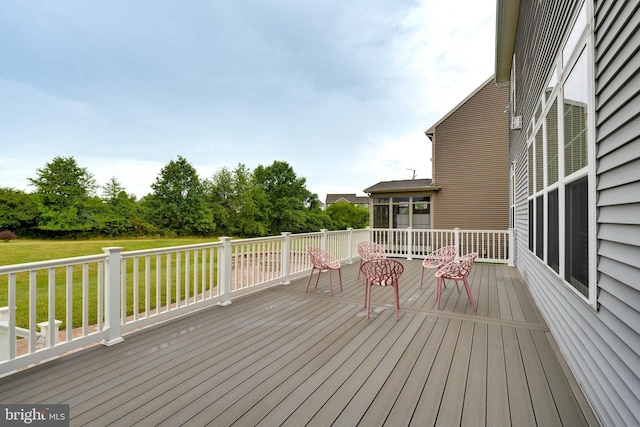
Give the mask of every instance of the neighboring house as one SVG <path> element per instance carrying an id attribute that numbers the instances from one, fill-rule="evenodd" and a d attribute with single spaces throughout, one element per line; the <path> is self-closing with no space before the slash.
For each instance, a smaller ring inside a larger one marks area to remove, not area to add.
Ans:
<path id="1" fill-rule="evenodd" d="M 349 203 L 353 205 L 362 207 L 369 208 L 369 198 L 366 196 L 356 196 L 356 194 L 327 194 L 326 196 L 325 207 L 328 208 L 332 204 L 338 202 L 344 202 Z"/>
<path id="2" fill-rule="evenodd" d="M 467 229 L 496 230 L 506 230 L 509 226 L 509 152 L 509 116 L 506 110 L 509 100 L 509 89 L 496 86 L 492 76 L 429 129 L 425 133 L 432 142 L 432 184 L 441 188 L 434 196 L 432 203 L 432 228 L 449 229 L 456 227 Z"/>
<path id="3" fill-rule="evenodd" d="M 432 185 L 431 179 L 413 179 L 409 180 L 386 181 L 380 182 L 364 190 L 371 197 L 370 224 L 375 228 L 405 228 L 410 227 L 418 229 L 431 229 L 431 202 L 434 192 L 440 188 Z"/>
<path id="4" fill-rule="evenodd" d="M 603 424 L 609 426 L 640 425 L 640 48 L 640 15 L 637 2 L 593 0 L 531 1 L 497 0 L 496 83 L 510 86 L 511 131 L 510 135 L 511 197 L 516 243 L 515 261 L 573 373 Z"/>

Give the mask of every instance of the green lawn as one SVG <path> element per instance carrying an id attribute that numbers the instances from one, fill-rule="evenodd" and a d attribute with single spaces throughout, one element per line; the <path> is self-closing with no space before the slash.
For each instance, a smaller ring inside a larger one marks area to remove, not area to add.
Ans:
<path id="1" fill-rule="evenodd" d="M 168 247 L 213 242 L 219 242 L 217 238 L 191 238 L 185 239 L 105 240 L 69 241 L 15 240 L 8 243 L 0 243 L 0 266 L 97 254 L 102 254 L 105 247 L 123 247 L 123 251 Z M 28 328 L 29 280 L 27 273 L 17 274 L 16 316 L 16 325 Z M 66 294 L 66 276 L 65 269 L 56 269 L 55 290 L 56 319 L 63 320 L 62 330 L 67 327 L 65 316 Z M 37 282 L 36 301 L 38 322 L 46 320 L 48 309 L 48 278 L 46 270 L 40 270 L 37 274 Z M 73 271 L 73 327 L 82 325 L 82 266 L 74 266 Z M 89 267 L 90 279 L 88 291 L 89 307 L 89 324 L 95 324 L 97 319 L 96 264 L 92 262 Z M 0 275 L 0 306 L 6 306 L 8 301 L 7 275 Z M 166 304 L 168 298 L 175 302 L 175 286 L 172 286 L 170 297 L 166 295 L 166 289 L 163 285 L 160 289 L 162 305 Z M 133 314 L 133 289 L 127 286 L 127 314 Z M 144 278 L 146 261 L 144 256 L 137 267 L 139 277 Z M 156 288 L 152 287 L 149 302 L 153 310 L 156 304 Z M 134 271 L 132 263 L 127 262 L 127 277 L 132 279 Z M 138 290 L 138 298 L 141 304 L 145 302 L 144 287 Z M 150 265 L 150 270 L 155 273 L 156 257 L 150 257 L 148 261 Z M 175 271 L 175 257 L 172 261 L 172 271 Z M 166 271 L 164 265 L 162 269 L 162 279 Z M 184 287 L 180 293 L 184 297 Z M 156 274 L 152 274 L 152 282 Z"/>
<path id="2" fill-rule="evenodd" d="M 28 240 L 20 239 L 11 241 L 7 243 L 0 243 L 0 266 L 80 256 L 98 254 L 103 253 L 102 247 L 124 247 L 123 251 L 127 251 L 185 245 L 220 241 L 216 238 L 185 238 L 183 239 L 143 239 L 121 240 L 96 240 L 74 241 Z"/>

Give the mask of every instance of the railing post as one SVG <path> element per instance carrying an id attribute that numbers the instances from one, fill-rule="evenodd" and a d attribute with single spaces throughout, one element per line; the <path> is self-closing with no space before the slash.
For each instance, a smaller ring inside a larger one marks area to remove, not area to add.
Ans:
<path id="1" fill-rule="evenodd" d="M 328 231 L 327 229 L 321 229 L 320 232 L 322 233 L 321 242 L 321 248 L 326 251 L 327 251 Z"/>
<path id="2" fill-rule="evenodd" d="M 105 335 L 102 344 L 109 346 L 116 344 L 123 341 L 121 330 L 121 320 L 120 315 L 121 311 L 121 286 L 125 285 L 121 283 L 121 255 L 122 247 L 111 247 L 102 249 L 107 256 L 106 263 L 106 267 L 105 308 Z M 71 328 L 71 325 L 66 326 Z"/>
<path id="3" fill-rule="evenodd" d="M 10 346 L 9 321 L 9 307 L 5 306 L 0 308 L 0 361 L 8 360 L 10 355 Z"/>
<path id="4" fill-rule="evenodd" d="M 281 284 L 288 285 L 290 284 L 291 258 L 290 251 L 290 240 L 291 232 L 281 232 L 283 239 L 282 251 L 281 260 L 281 266 L 283 278 Z"/>
<path id="5" fill-rule="evenodd" d="M 413 256 L 413 234 L 412 227 L 407 227 L 407 260 L 411 260 L 413 259 L 412 254 Z"/>
<path id="6" fill-rule="evenodd" d="M 509 228 L 508 231 L 508 266 L 514 266 L 515 254 L 514 228 Z"/>
<path id="7" fill-rule="evenodd" d="M 458 248 L 458 252 L 456 257 L 459 257 L 460 255 L 460 229 L 459 227 L 455 227 L 454 230 L 454 245 Z"/>
<path id="8" fill-rule="evenodd" d="M 347 230 L 348 234 L 347 235 L 347 244 L 348 252 L 347 263 L 352 265 L 353 261 L 353 252 L 352 248 L 353 242 L 353 228 L 348 226 Z"/>
<path id="9" fill-rule="evenodd" d="M 219 281 L 218 285 L 221 299 L 217 304 L 221 306 L 226 306 L 231 304 L 231 280 L 232 256 L 231 237 L 218 237 L 223 243 L 218 261 L 219 263 Z"/>

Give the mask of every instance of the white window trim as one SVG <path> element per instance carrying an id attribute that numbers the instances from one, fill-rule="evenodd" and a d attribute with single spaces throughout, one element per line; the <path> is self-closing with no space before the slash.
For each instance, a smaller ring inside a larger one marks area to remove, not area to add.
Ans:
<path id="1" fill-rule="evenodd" d="M 589 304 L 596 310 L 598 310 L 598 304 L 597 299 L 598 291 L 597 268 L 597 212 L 596 161 L 596 133 L 595 118 L 596 116 L 595 105 L 596 96 L 595 91 L 595 52 L 594 31 L 595 25 L 593 0 L 586 0 L 587 24 L 587 37 L 586 44 L 588 81 L 593 83 L 589 85 L 589 99 L 593 102 L 589 102 L 588 109 L 588 116 L 592 119 L 587 122 L 588 128 L 588 200 L 589 262 L 590 269 L 589 274 L 590 279 L 589 284 Z"/>
<path id="2" fill-rule="evenodd" d="M 563 285 L 596 310 L 598 309 L 597 298 L 597 249 L 596 163 L 595 88 L 595 72 L 593 0 L 586 0 L 587 25 L 569 58 L 563 58 L 563 47 L 557 54 L 552 72 L 547 79 L 547 87 L 556 72 L 556 85 L 547 98 L 544 91 L 534 109 L 533 117 L 527 128 L 527 148 L 534 145 L 533 165 L 527 165 L 533 168 L 534 174 L 533 193 L 527 196 L 527 203 L 532 200 L 534 205 L 531 223 L 533 227 L 533 256 L 541 261 L 554 275 L 559 276 Z M 567 176 L 564 175 L 564 132 L 558 132 L 558 182 L 548 186 L 547 139 L 546 118 L 550 110 L 553 100 L 557 99 L 558 111 L 563 113 L 558 115 L 558 130 L 564 130 L 564 92 L 562 88 L 583 50 L 587 57 L 588 105 L 587 166 Z M 558 220 L 562 230 L 565 230 L 566 214 L 564 206 L 566 185 L 584 177 L 588 177 L 588 225 L 589 291 L 587 297 L 565 280 L 566 267 L 564 262 L 566 244 L 564 231 L 558 235 L 559 253 L 559 270 L 557 274 L 548 264 L 548 192 L 558 189 L 559 204 L 558 209 Z M 536 204 L 542 194 L 543 206 L 543 236 L 542 261 L 537 256 L 537 242 L 536 238 L 537 212 Z M 542 129 L 543 190 L 536 189 L 537 154 L 536 133 Z M 536 117 L 539 105 L 541 105 L 542 117 Z M 571 25 L 575 25 L 578 15 Z"/>

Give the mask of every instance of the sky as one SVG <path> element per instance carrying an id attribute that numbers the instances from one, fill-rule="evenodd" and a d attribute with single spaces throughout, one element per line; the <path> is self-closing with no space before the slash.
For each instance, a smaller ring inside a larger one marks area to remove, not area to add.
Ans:
<path id="1" fill-rule="evenodd" d="M 106 2 L 35 0 L 4 2 L 0 11 L 0 186 L 33 191 L 29 181 L 56 156 L 72 157 L 103 186 L 114 176 L 128 193 L 141 197 L 149 193 L 162 168 L 182 155 L 197 170 L 201 179 L 211 179 L 220 168 L 235 169 L 240 163 L 252 170 L 280 160 L 289 163 L 298 176 L 306 179 L 307 188 L 323 201 L 328 193 L 364 194 L 363 190 L 381 181 L 431 177 L 431 145 L 424 132 L 494 74 L 495 0 L 312 0 L 245 0 L 223 1 L 113 0 Z"/>

